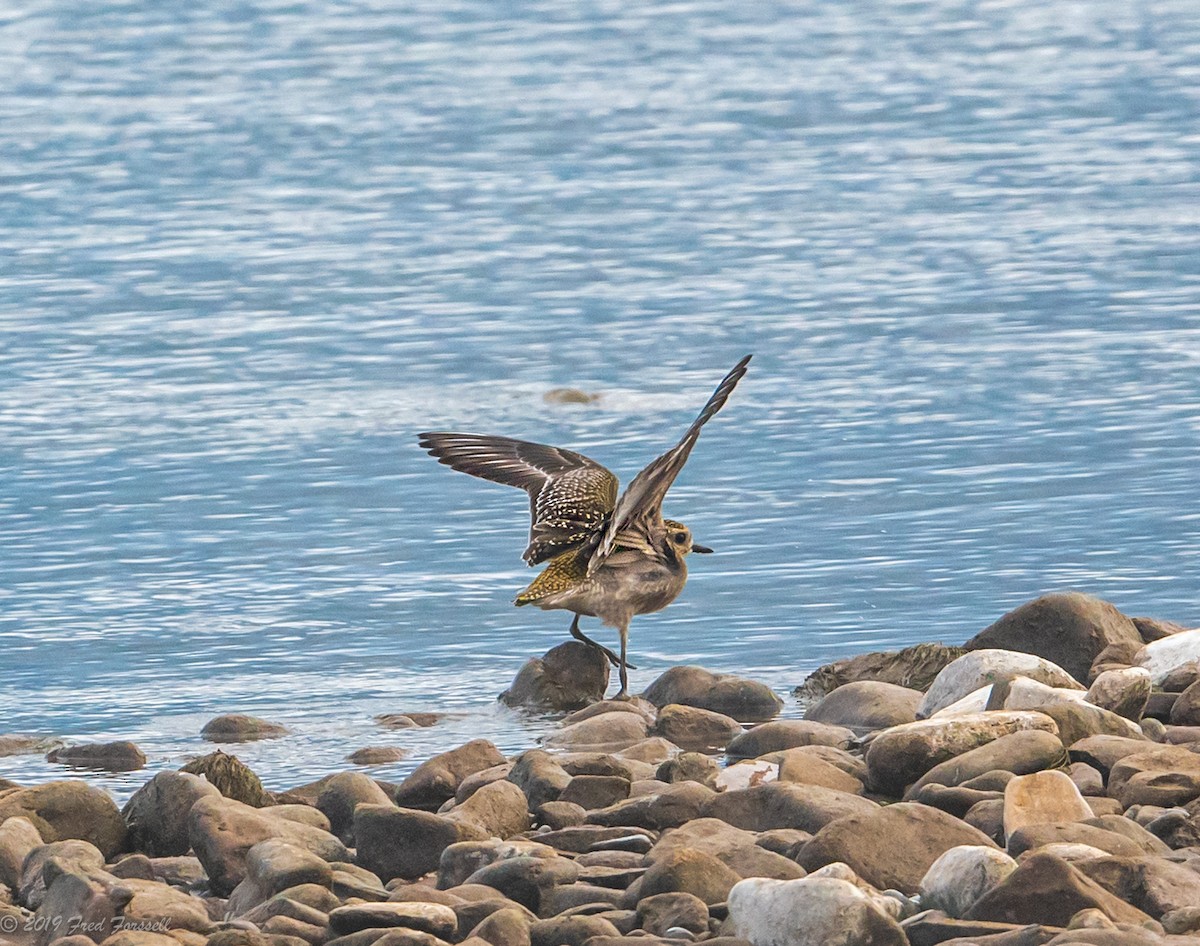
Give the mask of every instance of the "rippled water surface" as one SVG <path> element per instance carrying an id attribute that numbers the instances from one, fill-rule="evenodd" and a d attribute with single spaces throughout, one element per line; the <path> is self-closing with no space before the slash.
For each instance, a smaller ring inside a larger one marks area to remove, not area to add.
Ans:
<path id="1" fill-rule="evenodd" d="M 212 714 L 240 709 L 287 723 L 294 735 L 238 750 L 277 789 L 344 767 L 346 752 L 364 745 L 406 745 L 413 759 L 375 772 L 392 779 L 433 751 L 481 734 L 510 750 L 530 744 L 544 726 L 492 703 L 525 659 L 564 638 L 568 615 L 510 607 L 529 575 L 519 559 L 527 526 L 522 495 L 439 468 L 415 446 L 415 432 L 434 427 L 504 433 L 581 448 L 627 478 L 679 435 L 722 374 L 746 351 L 757 354 L 746 381 L 704 434 L 667 507 L 720 553 L 695 561 L 688 589 L 668 611 L 634 621 L 635 687 L 678 661 L 750 673 L 786 691 L 819 663 L 847 654 L 934 639 L 957 643 L 1034 594 L 1071 587 L 1105 596 L 1129 612 L 1194 622 L 1200 530 L 1200 23 L 1193 0 L 845 3 L 385 2 L 138 3 L 27 0 L 0 15 L 0 731 L 84 739 L 135 738 L 158 769 L 204 750 L 197 731 Z M 417 734 L 379 731 L 373 714 L 421 707 L 465 714 Z M 63 772 L 34 755 L 3 759 L 0 775 L 33 781 Z M 562 385 L 600 394 L 592 405 L 550 405 L 542 395 Z"/>

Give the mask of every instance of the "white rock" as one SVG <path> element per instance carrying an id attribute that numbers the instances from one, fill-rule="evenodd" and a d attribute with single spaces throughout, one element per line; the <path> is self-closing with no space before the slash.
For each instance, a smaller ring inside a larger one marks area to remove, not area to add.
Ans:
<path id="1" fill-rule="evenodd" d="M 1138 666 L 1148 670 L 1155 685 L 1161 684 L 1172 671 L 1194 661 L 1200 661 L 1200 629 L 1196 629 L 1177 633 L 1150 643 L 1141 648 L 1135 659 Z"/>
<path id="2" fill-rule="evenodd" d="M 831 863 L 811 872 L 807 877 L 814 878 L 822 877 L 843 880 L 855 886 L 884 912 L 898 920 L 901 916 L 903 905 L 901 901 L 885 894 L 861 878 L 849 865 L 839 861 Z"/>
<path id="3" fill-rule="evenodd" d="M 984 712 L 992 692 L 993 685 L 990 684 L 975 690 L 945 707 L 932 714 L 929 718 L 934 719 Z"/>
<path id="4" fill-rule="evenodd" d="M 1044 706 L 1062 703 L 1079 703 L 1086 702 L 1086 692 L 1082 690 L 1050 686 L 1022 675 L 1010 680 L 1009 691 L 1004 700 L 1004 708 L 1009 710 L 1034 709 Z"/>
<path id="5" fill-rule="evenodd" d="M 1033 825 L 1083 821 L 1093 818 L 1094 814 L 1077 787 L 1066 773 L 1055 770 L 1047 770 L 1012 778 L 1005 787 L 1003 817 L 1006 841 L 1016 830 Z"/>
<path id="6" fill-rule="evenodd" d="M 1037 711 L 1056 704 L 1078 704 L 1084 707 L 1084 719 L 1093 719 L 1099 726 L 1112 727 L 1100 731 L 1112 732 L 1112 728 L 1124 730 L 1120 734 L 1133 738 L 1141 738 L 1143 734 L 1139 726 L 1131 720 L 1094 705 L 1086 699 L 1086 691 L 1049 686 L 1019 675 L 1010 681 L 1008 693 L 1005 698 L 1004 709 L 1014 711 Z"/>
<path id="7" fill-rule="evenodd" d="M 874 904 L 870 898 L 850 882 L 830 877 L 807 877 L 789 881 L 758 878 L 745 879 L 733 887 L 728 897 L 729 920 L 735 936 L 740 936 L 755 946 L 907 946 L 907 938 L 896 921 Z"/>
<path id="8" fill-rule="evenodd" d="M 716 791 L 727 791 L 744 789 L 778 780 L 779 768 L 778 764 L 755 759 L 742 761 L 721 770 L 715 780 Z"/>
<path id="9" fill-rule="evenodd" d="M 1020 674 L 1050 685 L 1081 690 L 1085 689 L 1064 670 L 1052 662 L 1031 654 L 997 649 L 983 649 L 966 653 L 943 668 L 927 692 L 917 714 L 918 718 L 925 718 L 980 688 L 1004 676 Z"/>
<path id="10" fill-rule="evenodd" d="M 1150 672 L 1142 667 L 1130 667 L 1105 671 L 1098 675 L 1087 692 L 1088 702 L 1135 721 L 1140 719 L 1151 691 L 1152 685 Z"/>
<path id="11" fill-rule="evenodd" d="M 919 888 L 923 907 L 942 910 L 954 918 L 962 918 L 976 901 L 1008 877 L 1017 867 L 1016 861 L 1005 852 L 984 846 L 964 845 L 951 848 L 935 860 L 922 879 Z"/>
<path id="12" fill-rule="evenodd" d="M 1079 842 L 1054 842 L 1040 846 L 1036 849 L 1038 853 L 1048 852 L 1072 863 L 1113 856 L 1107 852 L 1090 845 Z"/>

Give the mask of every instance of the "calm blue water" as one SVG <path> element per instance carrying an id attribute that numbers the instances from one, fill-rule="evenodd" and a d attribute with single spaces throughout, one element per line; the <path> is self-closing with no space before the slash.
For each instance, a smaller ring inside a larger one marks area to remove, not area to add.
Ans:
<path id="1" fill-rule="evenodd" d="M 724 372 L 745 352 L 757 353 L 748 378 L 702 438 L 666 509 L 721 553 L 698 561 L 681 600 L 632 626 L 638 687 L 677 661 L 748 672 L 786 691 L 816 665 L 841 655 L 933 639 L 959 642 L 1026 598 L 1057 588 L 1087 589 L 1134 613 L 1195 622 L 1200 519 L 1200 22 L 1193 0 L 846 3 L 380 2 L 143 3 L 27 0 L 0 16 L 0 730 L 83 739 L 134 737 L 162 768 L 204 749 L 197 731 L 216 712 L 251 711 L 291 725 L 295 736 L 238 750 L 277 789 L 341 768 L 345 753 L 365 745 L 409 745 L 415 760 L 476 734 L 517 749 L 543 728 L 492 704 L 525 659 L 562 640 L 569 617 L 509 606 L 524 582 L 525 497 L 439 468 L 414 445 L 415 432 L 436 427 L 502 433 L 582 448 L 627 479 L 679 435 Z M 467 715 L 418 734 L 380 732 L 373 714 L 415 708 L 455 709 Z M 0 760 L 0 775 L 34 782 L 63 772 L 33 756 Z M 542 394 L 565 384 L 601 394 L 593 406 L 548 406 Z"/>

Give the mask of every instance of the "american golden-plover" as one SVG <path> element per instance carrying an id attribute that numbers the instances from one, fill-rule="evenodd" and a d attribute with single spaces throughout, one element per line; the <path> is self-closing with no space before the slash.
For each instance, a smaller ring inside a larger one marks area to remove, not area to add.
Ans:
<path id="1" fill-rule="evenodd" d="M 529 605 L 575 612 L 570 631 L 574 637 L 599 649 L 619 670 L 621 688 L 616 698 L 628 696 L 627 645 L 629 623 L 633 616 L 662 610 L 678 596 L 687 581 L 686 556 L 691 552 L 709 553 L 713 550 L 693 542 L 690 530 L 684 524 L 662 517 L 662 500 L 686 462 L 703 426 L 720 410 L 746 371 L 751 356 L 746 356 L 727 374 L 677 445 L 642 469 L 618 499 L 618 480 L 608 469 L 585 456 L 566 449 L 503 437 L 447 432 L 421 433 L 418 443 L 441 462 L 458 471 L 525 490 L 529 494 L 532 523 L 524 560 L 531 566 L 549 561 L 546 569 L 514 599 L 517 606 Z M 578 624 L 581 616 L 596 617 L 619 631 L 620 657 L 582 633 Z"/>

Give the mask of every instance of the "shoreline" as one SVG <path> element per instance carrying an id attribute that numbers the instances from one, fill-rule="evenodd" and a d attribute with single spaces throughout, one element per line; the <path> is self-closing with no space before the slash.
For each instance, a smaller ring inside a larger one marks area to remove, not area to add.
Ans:
<path id="1" fill-rule="evenodd" d="M 305 785 L 269 793 L 236 751 L 251 740 L 285 735 L 277 723 L 241 715 L 210 720 L 202 736 L 223 746 L 181 768 L 146 777 L 122 808 L 85 778 L 0 785 L 0 943 L 127 946 L 482 946 L 708 942 L 716 946 L 809 946 L 841 935 L 846 944 L 1200 943 L 1200 632 L 1148 618 L 1129 618 L 1099 599 L 1067 593 L 1043 596 L 1012 611 L 960 647 L 931 644 L 849 658 L 819 668 L 794 690 L 801 719 L 764 683 L 690 666 L 672 667 L 627 703 L 603 700 L 610 669 L 590 647 L 570 641 L 525 664 L 501 701 L 551 722 L 543 738 L 508 756 L 486 739 L 451 739 L 442 751 L 414 755 L 412 772 L 392 782 L 349 764 Z M 127 768 L 133 785 L 146 758 L 131 742 L 28 748 L 74 764 Z M 395 765 L 405 731 L 437 737 L 438 713 L 393 713 L 371 759 Z"/>

